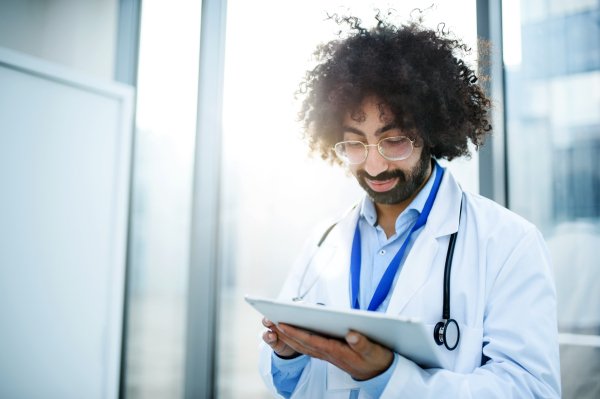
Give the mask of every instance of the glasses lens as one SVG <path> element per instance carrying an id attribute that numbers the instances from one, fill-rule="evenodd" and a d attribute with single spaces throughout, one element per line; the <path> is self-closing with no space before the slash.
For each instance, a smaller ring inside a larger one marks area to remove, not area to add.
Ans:
<path id="1" fill-rule="evenodd" d="M 360 164 L 365 160 L 366 156 L 366 148 L 362 142 L 356 141 L 347 141 L 335 144 L 335 151 L 337 155 L 343 162 L 351 164 Z"/>
<path id="2" fill-rule="evenodd" d="M 400 160 L 408 158 L 412 152 L 413 147 L 411 141 L 406 137 L 391 137 L 381 141 L 379 144 L 379 148 L 383 156 L 384 156 L 390 160 Z"/>

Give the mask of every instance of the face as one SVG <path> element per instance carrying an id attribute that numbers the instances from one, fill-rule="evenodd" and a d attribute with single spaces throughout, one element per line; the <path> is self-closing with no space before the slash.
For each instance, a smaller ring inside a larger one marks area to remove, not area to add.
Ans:
<path id="1" fill-rule="evenodd" d="M 429 174 L 430 166 L 430 150 L 423 145 L 413 146 L 413 150 L 409 157 L 399 161 L 391 161 L 383 157 L 376 147 L 368 147 L 368 154 L 366 159 L 362 164 L 349 165 L 350 171 L 354 174 L 362 188 L 366 191 L 372 201 L 384 205 L 392 205 L 400 203 L 408 199 L 421 185 Z M 360 141 L 366 144 L 377 144 L 380 140 L 391 137 L 408 135 L 394 125 L 394 115 L 385 106 L 381 111 L 376 99 L 371 97 L 364 100 L 358 113 L 365 116 L 358 121 L 353 119 L 350 110 L 345 113 L 343 124 L 343 141 Z"/>

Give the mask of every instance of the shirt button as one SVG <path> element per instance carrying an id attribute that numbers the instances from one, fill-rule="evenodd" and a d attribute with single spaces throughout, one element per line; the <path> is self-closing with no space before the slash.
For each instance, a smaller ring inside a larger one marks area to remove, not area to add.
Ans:
<path id="1" fill-rule="evenodd" d="M 386 251 L 382 249 L 379 253 L 379 254 L 383 256 L 384 255 L 386 254 Z"/>

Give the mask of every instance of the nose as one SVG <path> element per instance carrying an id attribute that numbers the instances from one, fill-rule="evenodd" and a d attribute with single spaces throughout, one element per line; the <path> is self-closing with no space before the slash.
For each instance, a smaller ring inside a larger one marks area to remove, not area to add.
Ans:
<path id="1" fill-rule="evenodd" d="M 365 171 L 370 175 L 374 177 L 387 170 L 389 167 L 388 163 L 389 161 L 382 156 L 379 152 L 377 146 L 368 146 L 368 152 L 364 167 Z"/>

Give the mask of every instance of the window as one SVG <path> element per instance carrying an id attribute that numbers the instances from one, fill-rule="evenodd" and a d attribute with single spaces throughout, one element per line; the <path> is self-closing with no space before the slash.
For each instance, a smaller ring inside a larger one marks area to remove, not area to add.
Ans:
<path id="1" fill-rule="evenodd" d="M 128 315 L 127 325 L 124 397 L 129 399 L 144 398 L 180 398 L 184 396 L 187 292 L 190 244 L 190 228 L 198 83 L 201 1 L 183 1 L 174 6 L 173 2 L 144 2 L 142 10 L 137 102 L 137 110 L 133 174 L 130 237 Z"/>
<path id="2" fill-rule="evenodd" d="M 600 262 L 596 253 L 600 245 L 600 5 L 595 1 L 584 0 L 565 2 L 522 0 L 504 2 L 503 18 L 506 101 L 508 181 L 508 202 L 511 209 L 536 225 L 544 236 L 551 254 L 555 273 L 558 304 L 558 320 L 563 394 L 564 398 L 600 397 L 600 287 Z"/>

